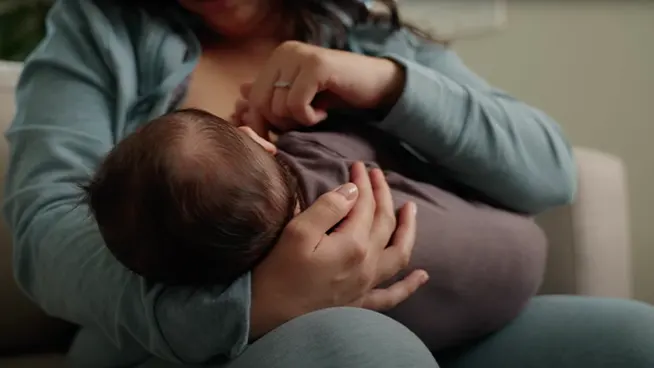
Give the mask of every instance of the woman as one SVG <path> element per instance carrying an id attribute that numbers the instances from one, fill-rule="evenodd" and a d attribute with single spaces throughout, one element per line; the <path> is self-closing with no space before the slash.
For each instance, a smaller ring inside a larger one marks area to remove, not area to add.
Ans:
<path id="1" fill-rule="evenodd" d="M 510 326 L 476 344 L 447 351 L 425 346 L 407 329 L 375 311 L 384 311 L 404 300 L 424 281 L 419 271 L 386 289 L 372 289 L 399 272 L 411 251 L 416 216 L 409 204 L 395 220 L 381 200 L 383 182 L 372 186 L 366 174 L 353 172 L 353 184 L 328 193 L 289 225 L 271 254 L 251 273 L 231 284 L 203 290 L 168 289 L 146 283 L 122 269 L 104 248 L 96 228 L 78 205 L 74 184 L 83 180 L 110 148 L 142 122 L 178 107 L 197 107 L 229 117 L 242 97 L 252 125 L 268 121 L 281 129 L 293 128 L 292 121 L 311 126 L 324 118 L 327 110 L 338 107 L 368 112 L 380 128 L 400 138 L 425 159 L 438 164 L 437 175 L 446 175 L 500 206 L 529 214 L 569 201 L 574 193 L 574 165 L 570 150 L 555 123 L 544 114 L 493 89 L 467 70 L 452 53 L 407 31 L 395 31 L 396 19 L 376 24 L 358 1 L 190 0 L 150 1 L 60 0 L 49 15 L 49 34 L 27 62 L 19 85 L 17 117 L 7 135 L 12 148 L 4 213 L 14 234 L 16 276 L 23 289 L 48 312 L 83 326 L 70 353 L 82 366 L 167 366 L 171 364 L 215 363 L 233 367 L 269 366 L 274 367 L 401 367 L 442 367 L 608 366 L 643 367 L 654 364 L 654 311 L 638 303 L 577 298 L 536 298 Z M 537 280 L 538 267 L 519 276 L 498 267 L 497 257 L 489 258 L 485 269 L 508 275 L 504 288 L 531 290 L 524 280 Z M 526 303 L 530 293 L 524 293 L 507 306 L 502 303 L 493 326 L 507 322 Z M 499 305 L 492 300 L 473 298 L 451 306 L 483 314 Z M 331 237 L 324 233 L 348 214 L 341 233 Z"/>

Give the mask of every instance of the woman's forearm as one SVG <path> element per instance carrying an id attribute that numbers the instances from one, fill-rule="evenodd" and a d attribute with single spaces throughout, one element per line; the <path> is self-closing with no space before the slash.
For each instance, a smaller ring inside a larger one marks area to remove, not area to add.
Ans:
<path id="1" fill-rule="evenodd" d="M 420 153 L 428 161 L 447 169 L 456 180 L 478 191 L 504 207 L 524 213 L 537 213 L 547 208 L 568 203 L 572 200 L 576 189 L 576 170 L 571 149 L 556 123 L 542 112 L 489 87 L 463 66 L 456 56 L 443 50 L 438 56 L 428 53 L 422 58 L 425 63 L 431 62 L 430 68 L 396 55 L 386 55 L 405 67 L 406 76 L 404 92 L 384 120 L 379 123 L 380 128 L 398 137 Z"/>

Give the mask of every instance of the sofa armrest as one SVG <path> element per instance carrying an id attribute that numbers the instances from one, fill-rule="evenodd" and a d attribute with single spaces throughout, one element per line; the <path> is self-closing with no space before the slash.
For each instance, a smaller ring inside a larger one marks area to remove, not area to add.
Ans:
<path id="1" fill-rule="evenodd" d="M 631 252 L 629 221 L 627 212 L 628 200 L 625 171 L 622 161 L 616 157 L 589 149 L 577 148 L 575 153 L 578 164 L 579 185 L 577 197 L 572 205 L 555 209 L 539 216 L 538 221 L 545 231 L 549 240 L 548 266 L 545 281 L 541 289 L 541 294 L 573 294 L 628 298 L 632 297 Z"/>

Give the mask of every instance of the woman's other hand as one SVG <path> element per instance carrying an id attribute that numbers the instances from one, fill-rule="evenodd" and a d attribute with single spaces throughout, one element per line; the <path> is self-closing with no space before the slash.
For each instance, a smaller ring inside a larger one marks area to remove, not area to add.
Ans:
<path id="1" fill-rule="evenodd" d="M 405 76 L 403 68 L 391 60 L 366 56 L 348 52 L 328 49 L 295 41 L 289 41 L 284 43 L 275 50 L 263 69 L 253 83 L 242 86 L 241 91 L 242 96 L 249 104 L 250 108 L 245 117 L 252 125 L 262 125 L 266 121 L 281 130 L 288 130 L 298 125 L 310 126 L 325 119 L 329 108 L 345 106 L 360 109 L 369 109 L 390 108 L 398 99 L 403 89 Z"/>
<path id="2" fill-rule="evenodd" d="M 376 169 L 368 173 L 362 163 L 356 163 L 351 170 L 352 182 L 322 196 L 310 207 L 293 219 L 285 229 L 278 243 L 260 265 L 252 273 L 251 339 L 255 339 L 295 317 L 321 309 L 340 306 L 355 306 L 379 311 L 390 309 L 406 299 L 418 289 L 429 278 L 424 270 L 416 270 L 404 279 L 386 289 L 374 289 L 377 285 L 391 278 L 408 265 L 415 240 L 416 227 L 415 204 L 409 203 L 403 207 L 396 218 L 389 189 L 382 172 Z M 339 223 L 331 234 L 326 233 Z"/>

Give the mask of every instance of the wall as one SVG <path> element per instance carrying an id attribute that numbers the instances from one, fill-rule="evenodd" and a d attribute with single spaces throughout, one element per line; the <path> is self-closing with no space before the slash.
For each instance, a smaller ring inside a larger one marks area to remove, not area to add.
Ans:
<path id="1" fill-rule="evenodd" d="M 573 1 L 567 2 L 550 0 L 534 2 L 514 1 L 509 2 L 508 23 L 505 30 L 475 39 L 457 41 L 454 47 L 470 67 L 495 85 L 543 109 L 559 121 L 574 144 L 600 149 L 620 156 L 627 163 L 631 199 L 630 208 L 635 275 L 636 297 L 654 304 L 654 219 L 651 215 L 654 210 L 654 1 Z"/>

